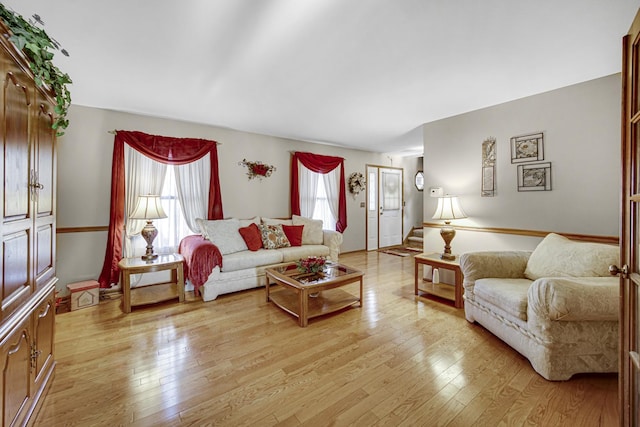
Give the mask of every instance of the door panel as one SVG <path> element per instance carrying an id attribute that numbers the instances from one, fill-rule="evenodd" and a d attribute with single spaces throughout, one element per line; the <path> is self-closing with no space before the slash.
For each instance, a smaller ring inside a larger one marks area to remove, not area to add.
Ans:
<path id="1" fill-rule="evenodd" d="M 367 166 L 367 199 L 366 203 L 367 213 L 367 251 L 378 250 L 378 233 L 379 229 L 378 218 L 378 208 L 379 204 L 378 197 L 378 188 L 377 184 L 378 180 L 378 168 L 376 167 Z"/>
<path id="2" fill-rule="evenodd" d="M 620 245 L 622 270 L 621 279 L 621 304 L 620 327 L 621 332 L 620 353 L 619 395 L 620 403 L 620 425 L 640 425 L 639 404 L 640 361 L 638 357 L 640 338 L 639 317 L 640 253 L 638 246 L 640 242 L 640 114 L 640 13 L 635 18 L 627 36 L 623 40 L 623 63 L 622 146 L 623 174 L 622 178 L 621 241 Z"/>
<path id="3" fill-rule="evenodd" d="M 401 245 L 403 240 L 402 225 L 403 216 L 402 207 L 402 170 L 394 169 L 380 169 L 379 174 L 379 200 L 380 204 L 379 211 L 379 247 L 385 247 L 397 245 Z"/>

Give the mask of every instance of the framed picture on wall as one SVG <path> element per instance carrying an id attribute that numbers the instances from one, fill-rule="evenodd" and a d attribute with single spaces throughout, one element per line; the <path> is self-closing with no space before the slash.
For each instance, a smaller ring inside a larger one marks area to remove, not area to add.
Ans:
<path id="1" fill-rule="evenodd" d="M 518 191 L 551 191 L 551 163 L 539 163 L 531 164 L 518 165 L 517 176 L 518 174 Z"/>
<path id="2" fill-rule="evenodd" d="M 544 160 L 544 143 L 543 132 L 513 137 L 511 139 L 511 163 L 535 162 Z"/>

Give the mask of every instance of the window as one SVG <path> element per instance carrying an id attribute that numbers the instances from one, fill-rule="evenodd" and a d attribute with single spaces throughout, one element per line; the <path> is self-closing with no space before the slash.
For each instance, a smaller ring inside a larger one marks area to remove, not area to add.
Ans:
<path id="1" fill-rule="evenodd" d="M 184 218 L 178 197 L 174 168 L 173 166 L 168 166 L 161 194 L 162 205 L 168 218 L 154 221 L 154 224 L 158 230 L 158 234 L 154 242 L 154 248 L 157 253 L 165 254 L 172 253 L 177 253 L 179 242 L 187 235 L 194 234 L 189 228 Z"/>
<path id="2" fill-rule="evenodd" d="M 315 219 L 319 219 L 323 221 L 323 228 L 326 229 L 335 230 L 336 219 L 331 213 L 327 193 L 325 187 L 324 180 L 320 174 L 318 181 L 316 196 L 315 206 L 312 218 Z"/>

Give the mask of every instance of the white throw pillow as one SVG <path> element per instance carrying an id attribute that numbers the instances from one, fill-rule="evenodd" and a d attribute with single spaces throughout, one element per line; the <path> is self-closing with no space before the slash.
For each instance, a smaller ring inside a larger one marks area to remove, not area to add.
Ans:
<path id="1" fill-rule="evenodd" d="M 317 220 L 299 216 L 294 214 L 292 217 L 293 225 L 304 225 L 302 236 L 302 244 L 306 245 L 310 244 L 319 245 L 323 244 L 323 224 L 322 220 Z"/>
<path id="2" fill-rule="evenodd" d="M 235 218 L 223 220 L 208 220 L 196 219 L 196 222 L 199 226 L 204 237 L 209 240 L 218 247 L 222 255 L 248 250 L 247 246 L 239 231 L 240 225 L 240 221 Z"/>
<path id="3" fill-rule="evenodd" d="M 261 222 L 261 220 L 259 216 L 256 216 L 256 217 L 248 219 L 239 219 L 240 223 L 240 227 L 246 227 L 253 223 L 257 224 L 258 226 Z"/>
<path id="4" fill-rule="evenodd" d="M 281 224 L 288 225 L 294 225 L 291 219 L 286 219 L 268 218 L 262 217 L 262 224 L 267 225 L 283 225 Z"/>
<path id="5" fill-rule="evenodd" d="M 525 277 L 531 280 L 535 280 L 545 277 L 606 277 L 610 275 L 608 269 L 609 265 L 619 263 L 619 247 L 612 245 L 579 241 L 573 241 L 561 235 L 550 233 L 540 242 L 529 258 L 525 271 Z"/>

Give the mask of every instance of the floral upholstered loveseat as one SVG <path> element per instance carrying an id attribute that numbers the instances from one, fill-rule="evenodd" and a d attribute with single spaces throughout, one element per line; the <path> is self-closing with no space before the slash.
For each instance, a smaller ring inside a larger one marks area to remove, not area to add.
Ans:
<path id="1" fill-rule="evenodd" d="M 618 372 L 618 356 L 619 278 L 609 275 L 608 266 L 619 263 L 619 247 L 597 243 L 573 241 L 553 233 L 546 236 L 533 251 L 470 252 L 461 255 L 460 263 L 464 278 L 465 317 L 470 322 L 477 322 L 526 357 L 538 373 L 548 380 L 565 380 L 577 373 L 600 372 Z"/>

